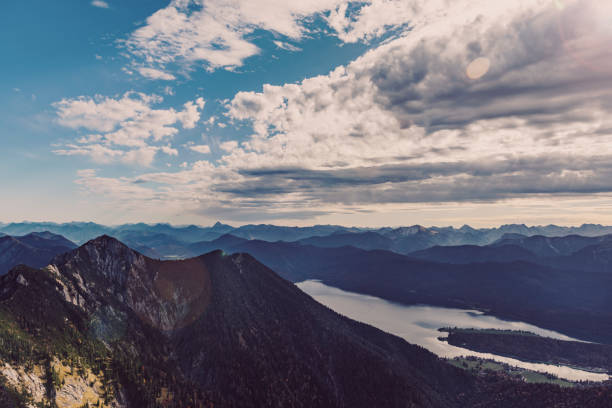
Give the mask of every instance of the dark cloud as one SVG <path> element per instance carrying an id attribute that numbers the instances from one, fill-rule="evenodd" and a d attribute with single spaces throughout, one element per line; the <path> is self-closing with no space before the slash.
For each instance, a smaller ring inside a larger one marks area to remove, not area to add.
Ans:
<path id="1" fill-rule="evenodd" d="M 541 155 L 532 157 L 523 157 L 512 159 L 486 159 L 476 162 L 454 162 L 394 165 L 331 170 L 316 170 L 296 168 L 258 169 L 241 171 L 246 180 L 238 183 L 226 183 L 213 186 L 215 191 L 229 194 L 238 199 L 250 199 L 255 207 L 268 206 L 279 198 L 292 193 L 299 193 L 305 200 L 317 203 L 342 203 L 346 205 L 372 203 L 487 201 L 538 195 L 612 193 L 612 156 L 577 156 Z"/>
<path id="2" fill-rule="evenodd" d="M 508 25 L 492 27 L 484 33 L 464 27 L 447 38 L 426 39 L 406 53 L 398 43 L 398 49 L 388 52 L 362 75 L 370 75 L 376 90 L 376 100 L 387 110 L 393 111 L 403 126 L 424 126 L 431 132 L 442 129 L 459 128 L 480 120 L 514 117 L 521 117 L 543 126 L 569 122 L 575 118 L 566 114 L 582 104 L 612 104 L 612 70 L 593 71 L 579 65 L 565 44 L 575 39 L 560 36 L 559 14 L 547 11 L 538 15 L 524 13 Z M 464 73 L 471 59 L 483 55 L 491 60 L 491 70 L 481 79 L 472 82 Z M 592 61 L 612 59 L 612 47 L 593 47 L 583 50 L 582 58 Z M 468 52 L 458 55 L 454 50 L 462 40 L 467 44 Z M 573 13 L 569 8 L 563 13 Z"/>

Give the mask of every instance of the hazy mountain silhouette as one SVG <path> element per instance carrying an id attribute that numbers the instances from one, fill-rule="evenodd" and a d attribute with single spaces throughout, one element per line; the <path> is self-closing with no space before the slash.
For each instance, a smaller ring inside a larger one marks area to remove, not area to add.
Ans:
<path id="1" fill-rule="evenodd" d="M 57 255 L 76 248 L 75 244 L 61 236 L 47 232 L 39 232 L 21 236 L 9 236 L 5 235 L 0 237 L 0 275 L 4 274 L 11 268 L 19 264 L 26 264 L 35 267 L 41 267 L 47 265 L 52 258 Z"/>

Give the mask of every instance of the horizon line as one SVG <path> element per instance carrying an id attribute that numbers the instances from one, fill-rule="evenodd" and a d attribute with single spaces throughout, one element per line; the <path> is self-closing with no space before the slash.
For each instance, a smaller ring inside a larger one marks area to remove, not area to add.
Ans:
<path id="1" fill-rule="evenodd" d="M 104 227 L 111 228 L 117 228 L 132 225 L 145 225 L 149 226 L 166 225 L 175 228 L 197 227 L 200 228 L 211 228 L 218 224 L 228 226 L 235 229 L 247 226 L 268 226 L 292 228 L 302 228 L 325 227 L 325 226 L 334 227 L 352 228 L 366 230 L 374 230 L 387 228 L 396 229 L 403 228 L 420 227 L 428 229 L 446 229 L 451 228 L 457 230 L 466 227 L 476 230 L 497 229 L 507 226 L 522 226 L 528 228 L 556 227 L 572 229 L 573 228 L 582 228 L 586 226 L 607 227 L 612 227 L 612 225 L 607 225 L 599 223 L 585 222 L 579 225 L 573 224 L 555 224 L 553 223 L 545 224 L 508 223 L 491 225 L 483 227 L 474 227 L 467 223 L 458 227 L 453 225 L 428 225 L 419 224 L 405 225 L 405 224 L 374 226 L 369 227 L 352 225 L 332 224 L 314 224 L 298 226 L 299 225 L 288 225 L 269 223 L 249 223 L 237 225 L 233 225 L 224 221 L 217 221 L 210 225 L 206 225 L 193 223 L 189 224 L 174 224 L 170 222 L 145 222 L 141 221 L 116 224 L 106 224 L 93 221 L 68 221 L 64 222 L 50 221 L 31 221 L 27 220 L 6 222 L 0 220 L 0 227 L 18 224 L 51 224 L 59 226 L 73 224 L 93 224 Z"/>

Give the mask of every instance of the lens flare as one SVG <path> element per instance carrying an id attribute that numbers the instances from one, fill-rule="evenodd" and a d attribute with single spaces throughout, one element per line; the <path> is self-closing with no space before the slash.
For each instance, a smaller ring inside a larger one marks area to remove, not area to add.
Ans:
<path id="1" fill-rule="evenodd" d="M 479 57 L 471 62 L 468 66 L 466 70 L 466 74 L 468 78 L 472 80 L 476 80 L 481 78 L 486 75 L 490 68 L 491 63 L 489 59 L 485 57 Z"/>

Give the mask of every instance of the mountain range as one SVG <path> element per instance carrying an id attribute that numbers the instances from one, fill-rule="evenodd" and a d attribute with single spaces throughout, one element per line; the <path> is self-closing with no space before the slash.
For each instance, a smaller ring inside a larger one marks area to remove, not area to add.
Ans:
<path id="1" fill-rule="evenodd" d="M 412 257 L 440 262 L 453 263 L 470 263 L 495 261 L 500 262 L 523 261 L 570 270 L 607 273 L 612 272 L 612 235 L 607 235 L 592 237 L 573 235 L 563 237 L 527 236 L 516 234 L 506 234 L 499 240 L 487 246 L 475 246 L 471 245 L 457 246 L 437 246 L 411 253 Z"/>
<path id="2" fill-rule="evenodd" d="M 298 241 L 318 246 L 337 247 L 349 245 L 364 249 L 383 249 L 405 254 L 439 245 L 488 245 L 500 239 L 506 234 L 520 234 L 526 236 L 540 235 L 550 237 L 558 237 L 570 235 L 578 235 L 589 237 L 612 234 L 612 227 L 593 224 L 585 224 L 579 227 L 563 227 L 554 225 L 529 227 L 523 224 L 504 225 L 496 228 L 484 228 L 476 229 L 466 225 L 460 228 L 446 227 L 425 227 L 417 225 L 408 227 L 372 229 L 331 225 L 319 225 L 308 227 L 293 227 L 269 225 L 247 225 L 235 227 L 218 222 L 211 227 L 191 226 L 174 226 L 167 224 L 126 224 L 118 226 L 106 226 L 89 222 L 77 222 L 60 224 L 47 222 L 24 222 L 20 223 L 0 224 L 0 232 L 9 235 L 23 235 L 33 232 L 47 231 L 61 235 L 74 242 L 80 244 L 104 234 L 117 238 L 133 247 L 141 246 L 154 250 L 160 240 L 177 243 L 183 245 L 203 241 L 212 241 L 226 234 L 250 240 L 279 241 L 291 242 Z M 162 246 L 157 255 L 164 257 L 172 257 L 176 255 L 171 248 Z"/>
<path id="3" fill-rule="evenodd" d="M 36 403 L 62 406 L 169 407 L 259 407 L 263 406 L 328 407 L 464 407 L 603 406 L 612 396 L 610 389 L 603 387 L 564 389 L 545 384 L 529 384 L 500 375 L 474 376 L 441 360 L 429 352 L 382 331 L 348 319 L 319 304 L 248 254 L 228 255 L 219 250 L 181 261 L 161 261 L 146 257 L 106 235 L 53 259 L 49 266 L 39 270 L 19 265 L 0 279 L 0 344 L 0 402 L 5 406 L 27 406 Z"/>

